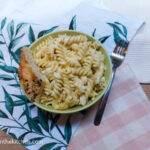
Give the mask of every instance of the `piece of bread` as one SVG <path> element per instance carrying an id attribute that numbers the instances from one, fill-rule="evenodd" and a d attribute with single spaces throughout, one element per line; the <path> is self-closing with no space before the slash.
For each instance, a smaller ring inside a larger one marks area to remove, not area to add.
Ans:
<path id="1" fill-rule="evenodd" d="M 25 47 L 24 46 L 21 50 L 20 65 L 18 71 L 18 75 L 20 83 L 21 86 L 26 95 L 31 101 L 36 102 L 34 101 L 39 101 L 39 99 L 43 91 L 46 80 L 46 77 L 43 75 L 41 73 L 39 69 L 34 62 L 34 60 L 31 53 L 29 48 Z"/>

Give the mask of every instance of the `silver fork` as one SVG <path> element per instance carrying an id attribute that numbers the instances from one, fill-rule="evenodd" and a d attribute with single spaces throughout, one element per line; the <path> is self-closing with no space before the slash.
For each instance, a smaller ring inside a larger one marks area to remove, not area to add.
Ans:
<path id="1" fill-rule="evenodd" d="M 112 84 L 113 80 L 114 80 L 115 74 L 117 67 L 119 67 L 123 61 L 125 57 L 128 47 L 129 42 L 126 42 L 122 40 L 120 40 L 117 44 L 112 54 L 112 62 L 113 66 L 112 71 L 112 76 L 111 81 L 106 91 L 103 96 L 100 100 L 100 103 L 99 103 L 97 111 L 95 116 L 94 123 L 95 125 L 99 125 L 102 119 L 102 118 L 105 108 L 109 94 Z"/>

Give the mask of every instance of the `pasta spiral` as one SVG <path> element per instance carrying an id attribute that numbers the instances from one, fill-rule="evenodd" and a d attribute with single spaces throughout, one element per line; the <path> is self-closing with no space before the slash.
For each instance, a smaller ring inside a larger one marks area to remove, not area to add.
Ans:
<path id="1" fill-rule="evenodd" d="M 93 98 L 98 95 L 99 91 L 105 87 L 106 83 L 104 75 L 105 69 L 104 56 L 100 49 L 100 45 L 97 41 L 93 42 L 89 41 L 86 36 L 81 35 L 77 35 L 71 36 L 64 34 L 54 38 L 49 37 L 39 44 L 32 53 L 34 58 L 35 62 L 40 69 L 42 74 L 43 74 L 47 77 L 47 81 L 45 86 L 43 96 L 42 94 L 40 102 L 46 105 L 52 105 L 56 109 L 66 109 L 73 106 L 78 105 L 86 105 L 87 101 Z"/>

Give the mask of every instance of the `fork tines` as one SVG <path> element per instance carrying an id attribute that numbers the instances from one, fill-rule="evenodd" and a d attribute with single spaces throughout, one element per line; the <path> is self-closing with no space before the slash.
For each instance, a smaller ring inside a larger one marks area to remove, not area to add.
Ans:
<path id="1" fill-rule="evenodd" d="M 113 52 L 116 53 L 121 54 L 119 55 L 124 55 L 125 57 L 126 54 L 129 42 L 123 41 L 125 40 L 120 40 L 117 44 Z"/>

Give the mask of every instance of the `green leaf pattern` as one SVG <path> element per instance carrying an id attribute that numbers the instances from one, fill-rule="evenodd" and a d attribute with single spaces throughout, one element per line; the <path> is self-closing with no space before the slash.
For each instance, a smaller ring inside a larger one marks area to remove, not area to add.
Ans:
<path id="1" fill-rule="evenodd" d="M 0 76 L 0 80 L 5 80 L 6 81 L 13 80 L 15 79 L 11 76 L 7 74 L 1 74 Z"/>
<path id="2" fill-rule="evenodd" d="M 69 25 L 69 30 L 76 30 L 76 16 L 73 16 L 73 17 Z"/>
<path id="3" fill-rule="evenodd" d="M 65 132 L 65 139 L 67 143 L 69 143 L 72 133 L 72 131 L 70 121 L 70 116 L 67 120 L 65 127 L 64 134 Z"/>
<path id="4" fill-rule="evenodd" d="M 40 124 L 43 128 L 45 130 L 48 132 L 49 132 L 49 128 L 48 117 L 49 114 L 47 112 L 43 111 L 40 109 L 38 109 L 38 119 L 40 123 Z"/>
<path id="5" fill-rule="evenodd" d="M 8 118 L 7 114 L 5 114 L 1 109 L 0 112 L 0 117 L 3 118 Z"/>
<path id="6" fill-rule="evenodd" d="M 0 59 L 4 60 L 4 57 L 2 51 L 0 49 Z"/>
<path id="7" fill-rule="evenodd" d="M 59 31 L 59 26 L 55 26 L 47 28 L 48 29 L 43 28 L 39 30 L 35 30 L 36 25 L 25 23 L 20 23 L 10 20 L 5 17 L 1 20 L 0 25 L 0 83 L 1 85 L 0 92 L 3 97 L 0 101 L 3 106 L 0 109 L 0 117 L 7 122 L 11 121 L 12 122 L 9 126 L 3 123 L 0 127 L 1 129 L 14 138 L 18 140 L 23 140 L 22 144 L 29 149 L 50 150 L 60 150 L 66 148 L 72 136 L 75 129 L 74 128 L 72 122 L 74 115 L 70 116 L 61 115 L 48 113 L 43 111 L 28 101 L 27 97 L 23 93 L 20 87 L 18 76 L 18 67 L 20 60 L 21 47 L 26 46 L 30 46 L 36 39 L 41 37 L 58 29 Z M 111 37 L 114 37 L 114 42 L 117 42 L 121 37 L 123 40 L 127 40 L 127 31 L 126 27 L 122 24 L 118 22 L 112 23 L 107 23 L 108 26 L 112 28 L 112 35 L 102 35 L 94 28 L 91 32 L 93 37 L 97 38 L 100 41 L 105 44 Z M 77 30 L 77 17 L 75 14 L 68 25 L 69 30 Z M 18 137 L 16 129 L 21 131 Z M 80 116 L 79 120 L 84 116 L 79 113 L 77 114 Z M 42 142 L 42 145 L 37 143 Z M 101 35 L 99 38 L 97 35 Z M 0 123 L 2 122 L 0 118 Z M 63 120 L 63 123 L 60 122 Z"/>
<path id="8" fill-rule="evenodd" d="M 107 35 L 109 36 L 104 36 L 98 39 L 101 43 L 103 43 L 112 35 Z"/>
<path id="9" fill-rule="evenodd" d="M 97 28 L 95 28 L 92 34 L 93 37 L 95 37 L 96 29 Z"/>
<path id="10" fill-rule="evenodd" d="M 40 31 L 38 35 L 38 39 L 39 38 L 45 35 L 54 31 L 58 26 L 55 26 L 47 30 Z"/>
<path id="11" fill-rule="evenodd" d="M 1 41 L 0 40 L 0 44 L 5 44 L 5 42 Z"/>
<path id="12" fill-rule="evenodd" d="M 32 28 L 32 26 L 30 26 L 29 29 L 28 38 L 31 45 L 35 40 L 35 37 L 34 32 Z"/>
<path id="13" fill-rule="evenodd" d="M 12 40 L 14 33 L 14 21 L 12 20 L 7 26 L 7 30 L 10 42 Z"/>
<path id="14" fill-rule="evenodd" d="M 122 24 L 118 22 L 110 23 L 109 22 L 107 23 L 113 30 L 114 41 L 116 44 L 120 41 L 123 41 L 128 42 L 127 37 L 127 32 L 128 34 L 127 29 L 123 24 Z"/>
<path id="15" fill-rule="evenodd" d="M 0 69 L 6 72 L 11 73 L 17 73 L 18 71 L 19 70 L 15 67 L 6 65 L 0 65 Z"/>
<path id="16" fill-rule="evenodd" d="M 28 26 L 28 23 L 19 23 L 19 25 L 18 23 L 16 27 L 16 31 L 15 35 L 17 35 L 22 28 L 23 30 L 23 26 L 24 28 L 27 24 Z"/>
<path id="17" fill-rule="evenodd" d="M 1 31 L 3 29 L 6 23 L 6 16 L 3 20 L 2 18 L 1 25 Z"/>
<path id="18" fill-rule="evenodd" d="M 17 37 L 10 42 L 9 49 L 11 49 L 15 47 L 20 41 L 25 34 L 20 35 L 19 37 Z"/>
<path id="19" fill-rule="evenodd" d="M 51 143 L 47 144 L 41 147 L 39 150 L 50 150 L 58 143 Z"/>
<path id="20" fill-rule="evenodd" d="M 8 111 L 12 116 L 13 113 L 13 109 L 14 109 L 13 105 L 13 101 L 11 97 L 4 87 L 2 87 L 4 92 L 5 98 L 5 106 Z"/>

